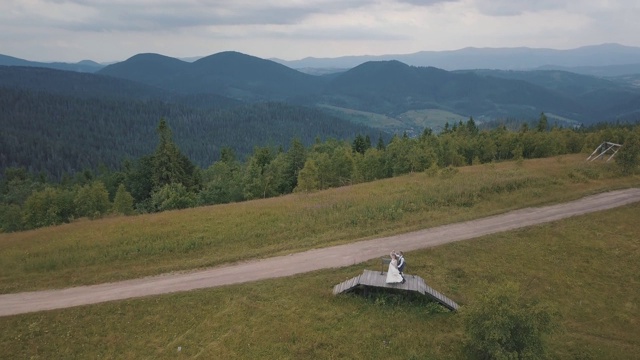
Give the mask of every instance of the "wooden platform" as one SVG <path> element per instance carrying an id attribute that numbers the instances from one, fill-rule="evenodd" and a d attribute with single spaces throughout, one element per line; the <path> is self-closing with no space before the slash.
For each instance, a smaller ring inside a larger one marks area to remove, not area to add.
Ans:
<path id="1" fill-rule="evenodd" d="M 429 297 L 449 309 L 454 311 L 458 309 L 458 304 L 432 288 L 421 278 L 418 276 L 405 274 L 406 283 L 388 284 L 385 282 L 387 273 L 378 271 L 364 270 L 363 274 L 360 275 L 334 286 L 333 291 L 334 295 L 351 291 L 360 286 L 381 288 L 398 289 L 408 291 L 414 291 Z"/>

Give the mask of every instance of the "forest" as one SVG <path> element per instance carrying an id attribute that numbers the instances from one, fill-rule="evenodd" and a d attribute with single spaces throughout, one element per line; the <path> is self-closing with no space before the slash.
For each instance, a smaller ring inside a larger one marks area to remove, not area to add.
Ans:
<path id="1" fill-rule="evenodd" d="M 83 98 L 74 93 L 52 93 L 38 90 L 0 87 L 0 170 L 9 167 L 25 167 L 29 172 L 42 173 L 58 181 L 66 173 L 73 173 L 105 166 L 110 169 L 118 168 L 124 158 L 138 158 L 153 151 L 155 144 L 155 128 L 160 118 L 164 118 L 172 124 L 176 142 L 191 161 L 202 167 L 208 166 L 218 158 L 222 147 L 232 146 L 242 160 L 252 153 L 253 147 L 287 143 L 296 136 L 306 145 L 313 144 L 315 137 L 347 139 L 359 133 L 377 137 L 381 132 L 368 127 L 347 122 L 313 108 L 270 102 L 264 103 L 223 105 L 212 100 L 210 95 L 192 95 L 188 97 L 174 97 L 171 102 L 157 99 L 98 97 Z M 81 90 L 87 86 L 77 86 Z M 391 136 L 385 134 L 387 141 Z"/>
<path id="2" fill-rule="evenodd" d="M 52 180 L 43 173 L 32 172 L 24 167 L 7 167 L 0 181 L 0 232 L 12 232 L 65 223 L 81 218 L 95 219 L 106 216 L 139 214 L 272 197 L 297 192 L 307 192 L 350 185 L 422 171 L 435 175 L 456 172 L 456 167 L 510 160 L 515 161 L 584 152 L 586 158 L 603 140 L 624 145 L 614 159 L 622 172 L 636 172 L 640 161 L 640 124 L 602 124 L 588 128 L 564 128 L 550 125 L 545 113 L 535 123 L 523 123 L 515 132 L 502 125 L 482 130 L 473 119 L 446 126 L 439 135 L 426 128 L 419 137 L 393 136 L 388 142 L 382 137 L 373 140 L 368 134 L 359 134 L 350 140 L 319 139 L 307 146 L 298 138 L 292 138 L 286 151 L 282 146 L 254 146 L 252 153 L 244 160 L 236 157 L 236 150 L 230 147 L 221 148 L 219 158 L 206 168 L 194 163 L 174 141 L 171 127 L 167 119 L 161 119 L 156 127 L 157 144 L 154 150 L 134 159 L 125 159 L 115 170 L 103 165 L 97 169 L 63 174 L 59 180 Z"/>

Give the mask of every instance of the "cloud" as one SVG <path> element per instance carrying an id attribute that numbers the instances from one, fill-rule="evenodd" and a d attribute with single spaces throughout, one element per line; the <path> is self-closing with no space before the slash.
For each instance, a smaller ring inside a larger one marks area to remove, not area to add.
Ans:
<path id="1" fill-rule="evenodd" d="M 6 54 L 37 60 L 56 60 L 93 58 L 100 61 L 121 59 L 140 52 L 156 52 L 174 56 L 196 56 L 226 50 L 236 50 L 263 57 L 298 58 L 309 56 L 326 57 L 346 55 L 406 53 L 428 50 L 452 50 L 470 46 L 479 47 L 512 47 L 516 46 L 568 48 L 605 42 L 615 42 L 640 47 L 639 33 L 640 3 L 635 0 L 584 0 L 580 1 L 558 0 L 261 0 L 0 0 L 0 51 Z"/>
<path id="2" fill-rule="evenodd" d="M 546 11 L 559 10 L 565 8 L 566 2 L 554 0 L 481 0 L 477 0 L 470 3 L 482 14 L 490 16 L 516 16 L 528 13 L 534 13 Z"/>
<path id="3" fill-rule="evenodd" d="M 239 26 L 250 25 L 292 25 L 301 23 L 314 16 L 335 15 L 357 11 L 366 12 L 370 9 L 379 9 L 396 4 L 404 4 L 423 7 L 457 0 L 378 0 L 263 0 L 136 0 L 31 0 L 24 2 L 17 0 L 8 0 L 9 4 L 8 8 L 16 10 L 11 18 L 4 19 L 16 25 L 22 23 L 59 28 L 75 31 L 152 31 L 227 25 Z"/>
<path id="4" fill-rule="evenodd" d="M 23 23 L 38 23 L 53 27 L 77 31 L 153 31 L 208 26 L 231 25 L 239 26 L 246 25 L 284 25 L 300 23 L 305 19 L 316 14 L 336 14 L 369 5 L 373 1 L 359 0 L 320 0 L 308 1 L 284 0 L 276 1 L 238 0 L 234 1 L 222 0 L 115 0 L 111 1 L 99 0 L 32 0 L 26 3 L 21 3 L 17 0 L 9 0 L 9 8 L 17 9 L 12 19 L 14 24 Z"/>

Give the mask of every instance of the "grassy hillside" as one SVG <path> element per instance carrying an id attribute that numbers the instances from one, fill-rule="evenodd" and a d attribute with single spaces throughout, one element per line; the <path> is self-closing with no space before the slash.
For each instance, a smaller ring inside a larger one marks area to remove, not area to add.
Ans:
<path id="1" fill-rule="evenodd" d="M 378 261 L 261 282 L 52 311 L 0 318 L 2 354 L 8 358 L 172 358 L 285 359 L 320 358 L 459 359 L 463 329 L 460 314 L 441 311 L 439 307 L 418 301 L 406 302 L 392 296 L 369 298 L 330 295 L 332 286 L 367 269 L 378 269 Z M 219 244 L 185 254 L 181 251 L 170 252 L 190 268 L 207 256 L 212 264 L 350 241 L 357 238 L 409 230 L 491 214 L 518 207 L 566 200 L 594 192 L 640 184 L 639 177 L 620 178 L 608 176 L 608 166 L 587 166 L 579 156 L 511 164 L 463 168 L 459 173 L 432 177 L 418 174 L 357 187 L 221 207 L 214 207 L 143 217 L 87 222 L 0 238 L 3 267 L 10 258 L 47 251 L 58 257 L 68 251 L 77 259 L 67 272 L 96 271 L 77 262 L 80 258 L 109 256 L 109 247 L 126 248 L 109 240 L 119 236 L 142 246 L 135 234 L 148 236 L 146 243 L 165 243 L 164 251 L 171 249 L 171 237 L 187 241 L 222 234 Z M 408 253 L 411 272 L 423 277 L 432 286 L 463 305 L 472 304 L 489 287 L 511 282 L 520 285 L 523 297 L 538 299 L 557 310 L 559 330 L 549 338 L 550 358 L 613 359 L 634 359 L 640 349 L 639 301 L 640 243 L 637 217 L 640 205 L 634 205 L 520 230 Z M 143 255 L 135 262 L 112 261 L 101 270 L 119 269 L 133 273 L 157 260 Z M 2 283 L 19 275 L 2 268 Z M 41 284 L 63 275 L 59 270 L 53 270 Z M 243 249 L 234 249 L 233 244 L 240 242 Z"/>
<path id="2" fill-rule="evenodd" d="M 559 158 L 525 161 L 519 165 L 514 162 L 461 168 L 439 174 L 416 173 L 411 175 L 310 194 L 298 194 L 262 200 L 127 217 L 117 217 L 93 221 L 81 220 L 71 224 L 18 233 L 0 234 L 0 293 L 98 283 L 175 271 L 214 266 L 226 263 L 283 254 L 419 229 L 501 213 L 513 209 L 579 198 L 585 195 L 616 188 L 640 185 L 639 177 L 617 177 L 610 164 L 584 163 L 585 154 Z"/>

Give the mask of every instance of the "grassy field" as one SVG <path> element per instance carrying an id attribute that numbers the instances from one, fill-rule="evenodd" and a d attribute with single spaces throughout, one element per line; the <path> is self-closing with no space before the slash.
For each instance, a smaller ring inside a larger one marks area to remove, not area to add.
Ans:
<path id="1" fill-rule="evenodd" d="M 617 176 L 613 164 L 585 163 L 583 154 L 556 158 L 475 166 L 434 173 L 420 173 L 382 181 L 309 194 L 300 194 L 265 200 L 132 217 L 117 217 L 95 221 L 82 220 L 71 224 L 14 234 L 0 234 L 0 285 L 3 293 L 94 283 L 204 267 L 344 243 L 502 213 L 517 208 L 561 202 L 604 191 L 640 185 L 639 176 Z M 460 317 L 432 303 L 389 296 L 367 298 L 351 295 L 333 297 L 331 287 L 368 269 L 379 269 L 378 261 L 284 278 L 210 289 L 0 318 L 0 359 L 62 359 L 109 358 L 113 359 L 216 358 L 241 359 L 345 359 L 462 359 L 461 341 L 464 331 Z M 640 351 L 640 239 L 639 204 L 535 227 L 408 253 L 411 272 L 424 278 L 430 285 L 462 305 L 473 303 L 488 287 L 513 282 L 523 289 L 522 296 L 537 299 L 557 309 L 560 330 L 548 339 L 552 359 L 634 359 Z"/>
<path id="2" fill-rule="evenodd" d="M 460 344 L 464 332 L 459 314 L 442 310 L 439 306 L 418 301 L 406 302 L 392 296 L 366 298 L 350 295 L 333 296 L 330 291 L 334 285 L 367 269 L 378 269 L 377 260 L 345 268 L 325 270 L 292 277 L 211 289 L 0 318 L 2 359 L 84 359 L 88 358 L 135 359 L 313 359 L 463 359 Z M 472 303 L 486 288 L 510 282 L 518 284 L 524 297 L 537 299 L 553 307 L 560 315 L 554 319 L 561 329 L 548 339 L 550 359 L 636 359 L 640 351 L 640 230 L 640 203 L 625 207 L 520 230 L 408 253 L 411 272 L 425 278 L 430 285 L 463 305 Z"/>
<path id="3" fill-rule="evenodd" d="M 173 271 L 196 269 L 256 258 L 262 258 L 404 232 L 496 214 L 519 208 L 570 200 L 598 192 L 640 185 L 639 176 L 619 177 L 612 163 L 585 163 L 583 154 L 566 157 L 482 165 L 442 171 L 438 174 L 416 173 L 401 177 L 309 194 L 298 194 L 256 201 L 128 217 L 117 217 L 93 221 L 83 220 L 70 224 L 18 233 L 0 234 L 0 293 L 72 286 L 127 279 Z"/>

